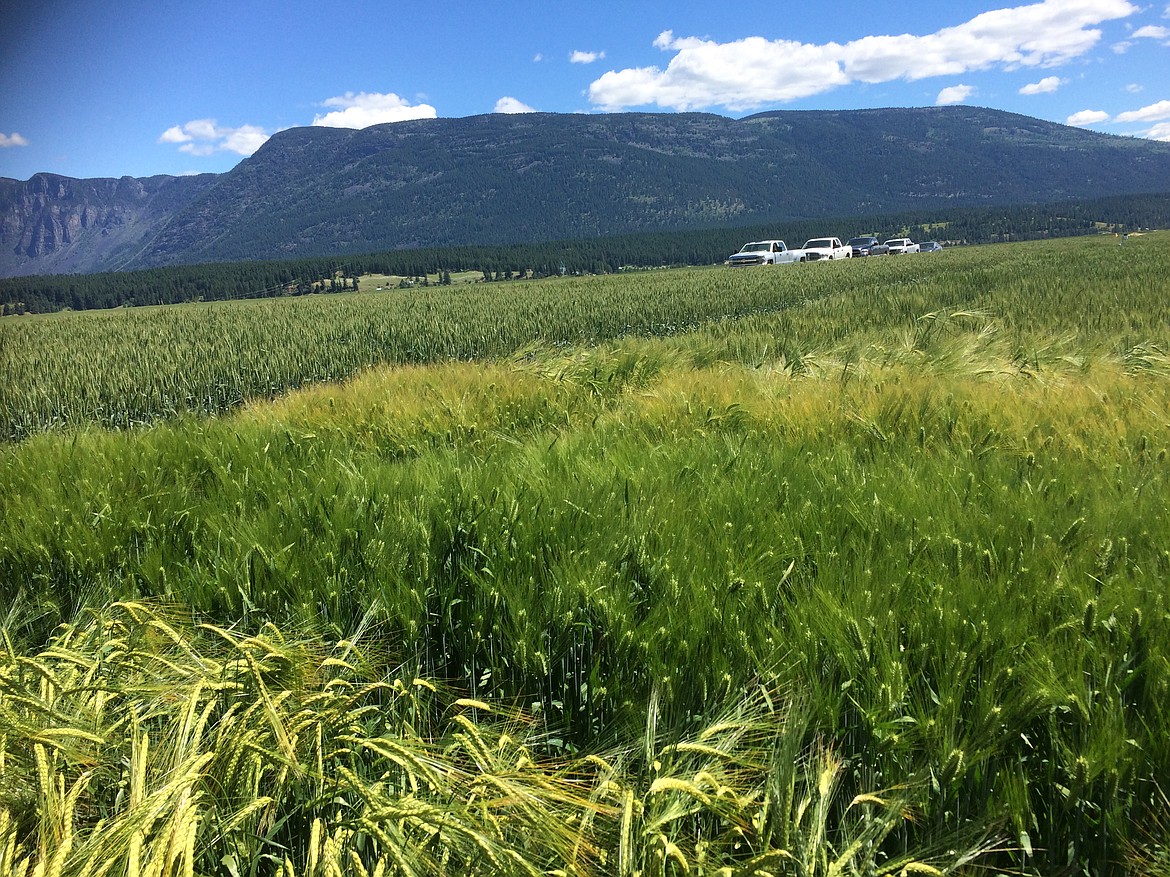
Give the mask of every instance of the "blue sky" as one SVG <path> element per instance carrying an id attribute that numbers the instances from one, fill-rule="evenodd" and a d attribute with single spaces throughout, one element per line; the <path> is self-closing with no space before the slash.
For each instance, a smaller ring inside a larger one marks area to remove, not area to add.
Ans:
<path id="1" fill-rule="evenodd" d="M 842 109 L 958 103 L 992 107 L 1109 133 L 1170 140 L 1170 4 L 1165 0 L 1048 0 L 1013 5 L 1003 0 L 902 0 L 894 5 L 840 0 L 825 3 L 593 0 L 586 2 L 369 2 L 306 0 L 0 0 L 0 175 L 23 180 L 42 171 L 77 177 L 142 176 L 228 170 L 283 128 L 316 124 L 356 127 L 411 118 L 456 117 L 503 111 L 597 112 L 696 110 L 736 117 L 771 109 Z"/>

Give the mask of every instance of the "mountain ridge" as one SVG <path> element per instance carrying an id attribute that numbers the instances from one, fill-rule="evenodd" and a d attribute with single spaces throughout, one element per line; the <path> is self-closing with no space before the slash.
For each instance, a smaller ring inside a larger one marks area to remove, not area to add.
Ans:
<path id="1" fill-rule="evenodd" d="M 40 173 L 24 183 L 0 178 L 0 275 L 114 270 L 217 261 L 333 255 L 423 247 L 531 242 L 961 205 L 1021 204 L 1170 190 L 1170 144 L 1106 135 L 989 108 L 955 107 L 772 111 L 736 119 L 705 113 L 523 114 L 406 121 L 361 129 L 297 128 L 281 131 L 230 171 L 219 175 L 81 180 Z"/>

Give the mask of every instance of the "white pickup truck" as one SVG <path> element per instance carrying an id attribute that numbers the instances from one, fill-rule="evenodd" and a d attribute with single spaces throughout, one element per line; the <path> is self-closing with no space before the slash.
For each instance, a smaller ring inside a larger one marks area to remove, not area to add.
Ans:
<path id="1" fill-rule="evenodd" d="M 918 253 L 920 250 L 920 245 L 907 238 L 896 238 L 884 242 L 889 246 L 889 255 Z"/>
<path id="2" fill-rule="evenodd" d="M 837 260 L 852 257 L 852 247 L 843 243 L 838 237 L 823 237 L 808 240 L 798 252 L 800 256 L 799 261 Z"/>
<path id="3" fill-rule="evenodd" d="M 732 267 L 745 266 L 786 264 L 798 261 L 802 261 L 797 253 L 789 249 L 783 240 L 767 240 L 747 243 L 736 253 L 727 258 L 727 264 Z"/>

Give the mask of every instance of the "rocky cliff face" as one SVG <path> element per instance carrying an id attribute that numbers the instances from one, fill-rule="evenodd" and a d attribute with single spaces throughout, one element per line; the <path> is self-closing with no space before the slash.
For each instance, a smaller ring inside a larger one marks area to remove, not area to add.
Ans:
<path id="1" fill-rule="evenodd" d="M 37 174 L 25 182 L 0 178 L 0 276 L 114 269 L 120 267 L 156 235 L 169 217 L 189 203 L 215 180 L 215 175 L 81 180 L 50 174 Z"/>
<path id="2" fill-rule="evenodd" d="M 42 175 L 29 181 L 29 185 L 5 218 L 5 225 L 20 234 L 15 248 L 17 255 L 39 258 L 60 251 L 75 242 L 83 229 L 103 228 L 125 222 L 127 210 L 111 206 L 100 208 L 95 205 L 78 201 L 73 191 L 76 181 L 63 178 L 52 178 Z"/>

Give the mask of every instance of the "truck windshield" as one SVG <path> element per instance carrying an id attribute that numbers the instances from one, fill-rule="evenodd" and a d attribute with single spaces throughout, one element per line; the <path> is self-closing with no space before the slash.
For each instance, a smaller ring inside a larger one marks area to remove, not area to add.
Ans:
<path id="1" fill-rule="evenodd" d="M 809 241 L 805 246 L 808 248 L 832 248 L 832 241 L 829 239 L 815 239 Z"/>
<path id="2" fill-rule="evenodd" d="M 740 252 L 768 252 L 770 249 L 770 244 L 766 242 L 760 243 L 749 243 L 743 246 Z"/>

